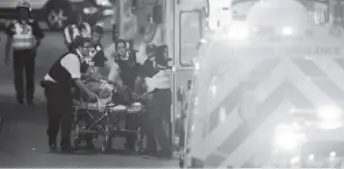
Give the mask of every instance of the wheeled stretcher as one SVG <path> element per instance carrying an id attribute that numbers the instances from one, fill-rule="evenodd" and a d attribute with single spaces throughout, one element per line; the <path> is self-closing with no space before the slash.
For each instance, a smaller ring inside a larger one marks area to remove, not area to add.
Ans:
<path id="1" fill-rule="evenodd" d="M 128 116 L 138 116 L 145 112 L 145 107 L 141 103 L 137 102 L 127 105 L 119 105 L 113 102 L 111 98 L 113 94 L 117 92 L 115 88 L 111 85 L 105 81 L 98 83 L 99 90 L 97 91 L 98 99 L 96 103 L 89 102 L 81 96 L 74 100 L 74 120 L 72 134 L 72 143 L 75 148 L 80 148 L 84 142 L 88 139 L 98 139 L 99 137 L 103 137 L 103 142 L 101 148 L 102 152 L 106 152 L 111 149 L 112 138 L 119 136 L 124 136 L 128 134 L 135 134 L 136 138 L 136 143 L 135 150 L 139 152 L 142 151 L 143 145 L 142 138 L 143 138 L 142 134 L 141 127 L 139 127 L 135 130 L 127 130 L 123 124 Z"/>

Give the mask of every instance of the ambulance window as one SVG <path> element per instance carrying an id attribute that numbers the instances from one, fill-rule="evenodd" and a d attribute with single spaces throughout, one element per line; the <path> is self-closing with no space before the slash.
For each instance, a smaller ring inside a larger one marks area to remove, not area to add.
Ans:
<path id="1" fill-rule="evenodd" d="M 179 33 L 180 31 L 179 38 L 179 49 L 180 47 L 179 55 L 180 65 L 186 67 L 191 66 L 192 60 L 196 55 L 197 57 L 197 50 L 203 34 L 202 29 L 202 11 L 194 10 L 192 11 L 181 11 L 179 17 Z"/>

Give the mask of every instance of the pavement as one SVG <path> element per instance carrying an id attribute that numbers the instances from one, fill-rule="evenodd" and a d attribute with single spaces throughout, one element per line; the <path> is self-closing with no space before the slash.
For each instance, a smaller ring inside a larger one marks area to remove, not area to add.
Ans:
<path id="1" fill-rule="evenodd" d="M 167 160 L 147 159 L 139 156 L 127 155 L 122 151 L 110 154 L 104 154 L 99 151 L 89 153 L 63 154 L 54 154 L 49 152 L 47 144 L 46 130 L 47 124 L 45 106 L 45 101 L 42 88 L 38 85 L 40 81 L 46 73 L 54 61 L 62 54 L 66 52 L 65 46 L 64 46 L 62 33 L 56 32 L 46 32 L 46 37 L 43 41 L 38 53 L 36 63 L 36 82 L 35 107 L 30 107 L 23 105 L 17 105 L 14 95 L 12 66 L 4 65 L 4 47 L 5 35 L 0 33 L 1 40 L 0 45 L 0 111 L 3 115 L 4 121 L 3 131 L 0 135 L 0 167 L 81 167 L 131 167 L 135 168 L 140 167 L 152 167 L 156 168 L 169 167 L 178 167 L 178 160 Z M 124 138 L 113 139 L 113 147 L 116 149 L 123 149 Z M 111 34 L 105 34 L 102 45 L 107 46 L 111 41 Z M 97 148 L 99 148 L 99 142 L 96 142 Z"/>

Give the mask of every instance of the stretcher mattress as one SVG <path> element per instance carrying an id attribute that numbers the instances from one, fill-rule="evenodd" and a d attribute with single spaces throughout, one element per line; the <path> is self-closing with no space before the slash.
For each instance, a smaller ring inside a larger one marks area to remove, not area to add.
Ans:
<path id="1" fill-rule="evenodd" d="M 74 100 L 74 106 L 79 108 L 82 109 L 99 111 L 103 111 L 106 109 L 110 111 L 111 112 L 131 113 L 137 113 L 142 111 L 143 110 L 143 106 L 139 103 L 136 102 L 129 106 L 121 105 L 116 105 L 113 103 L 102 103 L 104 104 L 82 102 L 77 100 Z"/>

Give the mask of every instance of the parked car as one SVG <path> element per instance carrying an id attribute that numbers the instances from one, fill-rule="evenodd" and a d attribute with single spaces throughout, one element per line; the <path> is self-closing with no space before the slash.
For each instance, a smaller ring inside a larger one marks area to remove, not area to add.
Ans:
<path id="1" fill-rule="evenodd" d="M 92 25 L 98 21 L 114 15 L 113 6 L 116 0 L 28 0 L 30 4 L 33 17 L 40 21 L 45 21 L 51 30 L 60 30 L 64 28 L 73 18 L 75 11 L 81 11 L 85 14 L 85 19 Z M 16 10 L 17 0 L 0 0 L 0 19 L 14 19 L 17 15 Z"/>

